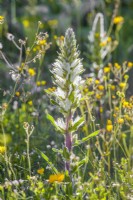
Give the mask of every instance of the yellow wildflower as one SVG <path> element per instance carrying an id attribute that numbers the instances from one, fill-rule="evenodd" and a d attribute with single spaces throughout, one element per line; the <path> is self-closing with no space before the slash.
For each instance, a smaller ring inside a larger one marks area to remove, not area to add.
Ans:
<path id="1" fill-rule="evenodd" d="M 128 80 L 129 79 L 129 75 L 125 74 L 124 77 L 125 80 Z"/>
<path id="2" fill-rule="evenodd" d="M 4 22 L 4 16 L 0 16 L 0 24 L 3 24 Z"/>
<path id="3" fill-rule="evenodd" d="M 116 99 L 116 96 L 114 95 L 112 95 L 112 99 Z"/>
<path id="4" fill-rule="evenodd" d="M 4 146 L 0 146 L 0 154 L 1 154 L 5 153 L 6 149 L 6 147 Z"/>
<path id="5" fill-rule="evenodd" d="M 28 103 L 31 107 L 33 104 L 32 99 L 31 101 L 28 101 Z"/>
<path id="6" fill-rule="evenodd" d="M 99 100 L 103 97 L 99 94 L 96 94 L 96 98 Z"/>
<path id="7" fill-rule="evenodd" d="M 101 92 L 102 91 L 104 90 L 104 86 L 103 85 L 99 85 L 98 88 Z"/>
<path id="8" fill-rule="evenodd" d="M 98 38 L 99 38 L 100 34 L 99 33 L 95 33 L 95 37 Z"/>
<path id="9" fill-rule="evenodd" d="M 14 94 L 18 97 L 20 96 L 20 92 L 18 91 Z"/>
<path id="10" fill-rule="evenodd" d="M 30 24 L 29 20 L 26 19 L 22 21 L 24 27 L 27 28 L 31 25 Z"/>
<path id="11" fill-rule="evenodd" d="M 104 41 L 100 43 L 100 47 L 105 47 L 107 45 L 107 41 Z"/>
<path id="12" fill-rule="evenodd" d="M 50 183 L 58 182 L 62 182 L 64 179 L 65 178 L 64 174 L 58 173 L 59 174 L 50 175 L 49 180 Z"/>
<path id="13" fill-rule="evenodd" d="M 42 86 L 46 85 L 46 81 L 41 81 L 41 85 L 44 85 Z"/>
<path id="14" fill-rule="evenodd" d="M 125 101 L 123 103 L 123 107 L 126 108 L 130 107 L 129 106 L 129 102 Z"/>
<path id="15" fill-rule="evenodd" d="M 111 120 L 107 120 L 106 130 L 109 132 L 111 132 L 113 129 L 112 121 Z"/>
<path id="16" fill-rule="evenodd" d="M 30 76 L 35 76 L 36 73 L 34 69 L 30 68 L 29 67 L 28 72 Z"/>
<path id="17" fill-rule="evenodd" d="M 83 92 L 84 91 L 86 93 L 90 92 L 89 91 L 88 88 L 84 88 Z"/>
<path id="18" fill-rule="evenodd" d="M 40 86 L 41 84 L 40 80 L 39 82 L 38 80 L 36 83 L 37 86 Z"/>
<path id="19" fill-rule="evenodd" d="M 37 173 L 41 175 L 44 174 L 44 168 L 41 168 L 37 170 Z"/>
<path id="20" fill-rule="evenodd" d="M 111 36 L 110 38 L 109 36 L 107 39 L 107 42 L 111 42 L 112 40 Z"/>
<path id="21" fill-rule="evenodd" d="M 122 89 L 126 87 L 126 83 L 124 82 L 120 82 L 119 85 L 121 89 Z"/>
<path id="22" fill-rule="evenodd" d="M 123 124 L 124 123 L 124 119 L 122 118 L 120 118 L 116 121 L 120 124 Z"/>
<path id="23" fill-rule="evenodd" d="M 48 23 L 48 25 L 52 28 L 57 28 L 58 24 L 58 20 L 54 19 L 53 20 L 49 20 Z"/>
<path id="24" fill-rule="evenodd" d="M 54 37 L 54 40 L 56 40 L 58 39 L 57 35 L 54 35 L 53 39 Z"/>
<path id="25" fill-rule="evenodd" d="M 114 109 L 116 111 L 120 110 L 118 109 L 120 108 L 116 106 Z"/>
<path id="26" fill-rule="evenodd" d="M 57 89 L 54 87 L 46 89 L 50 92 L 53 92 Z"/>
<path id="27" fill-rule="evenodd" d="M 100 107 L 99 109 L 100 113 L 103 113 L 103 107 Z"/>
<path id="28" fill-rule="evenodd" d="M 118 63 L 114 63 L 114 67 L 118 69 L 122 68 L 121 67 Z"/>
<path id="29" fill-rule="evenodd" d="M 113 90 L 114 91 L 116 87 L 115 85 L 111 85 L 111 90 Z"/>
<path id="30" fill-rule="evenodd" d="M 132 120 L 130 119 L 132 118 L 128 115 L 124 115 L 124 119 L 128 121 Z"/>
<path id="31" fill-rule="evenodd" d="M 133 67 L 133 63 L 132 62 L 128 62 L 127 65 L 129 68 Z"/>
<path id="32" fill-rule="evenodd" d="M 109 73 L 110 72 L 110 68 L 109 67 L 105 67 L 104 69 L 104 73 Z"/>
<path id="33" fill-rule="evenodd" d="M 64 41 L 64 36 L 60 36 L 60 40 Z"/>
<path id="34" fill-rule="evenodd" d="M 95 80 L 95 84 L 97 85 L 101 82 L 99 80 Z"/>
<path id="35" fill-rule="evenodd" d="M 124 18 L 122 16 L 118 16 L 116 17 L 115 17 L 113 21 L 115 25 L 116 24 L 119 24 L 124 22 Z"/>
<path id="36" fill-rule="evenodd" d="M 44 39 L 42 40 L 40 40 L 36 43 L 39 43 L 37 44 L 42 46 L 46 44 L 46 40 Z"/>

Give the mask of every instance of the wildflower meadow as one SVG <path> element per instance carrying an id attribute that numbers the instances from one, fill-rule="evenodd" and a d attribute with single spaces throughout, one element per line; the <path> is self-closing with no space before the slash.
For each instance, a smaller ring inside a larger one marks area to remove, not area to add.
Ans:
<path id="1" fill-rule="evenodd" d="M 133 200 L 133 88 L 133 0 L 27 0 L 23 1 L 17 0 L 1 0 L 0 3 L 0 200 L 98 200 Z"/>

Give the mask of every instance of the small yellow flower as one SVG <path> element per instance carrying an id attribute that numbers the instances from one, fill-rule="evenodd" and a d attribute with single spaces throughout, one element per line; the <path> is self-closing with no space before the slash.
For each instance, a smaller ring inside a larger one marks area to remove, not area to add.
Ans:
<path id="1" fill-rule="evenodd" d="M 111 36 L 110 38 L 109 36 L 107 39 L 107 42 L 111 42 L 112 40 Z"/>
<path id="2" fill-rule="evenodd" d="M 37 170 L 37 173 L 41 175 L 44 174 L 44 168 L 41 168 Z"/>
<path id="3" fill-rule="evenodd" d="M 129 102 L 125 101 L 123 103 L 123 107 L 126 108 L 130 107 L 129 106 Z"/>
<path id="4" fill-rule="evenodd" d="M 112 99 L 116 99 L 116 96 L 114 95 L 112 95 Z"/>
<path id="5" fill-rule="evenodd" d="M 28 101 L 28 103 L 31 107 L 33 104 L 32 99 L 31 101 Z"/>
<path id="6" fill-rule="evenodd" d="M 111 132 L 113 129 L 112 121 L 111 120 L 107 120 L 106 130 L 109 132 Z"/>
<path id="7" fill-rule="evenodd" d="M 103 85 L 99 85 L 98 88 L 101 92 L 102 91 L 104 90 L 104 86 Z"/>
<path id="8" fill-rule="evenodd" d="M 35 76 L 36 73 L 34 69 L 30 68 L 29 67 L 28 72 L 30 76 Z"/>
<path id="9" fill-rule="evenodd" d="M 133 67 L 133 63 L 132 62 L 128 62 L 127 65 L 129 68 Z"/>
<path id="10" fill-rule="evenodd" d="M 99 80 L 95 80 L 95 84 L 97 85 L 101 82 Z"/>
<path id="11" fill-rule="evenodd" d="M 64 36 L 60 36 L 59 40 L 60 39 L 62 41 L 64 41 Z"/>
<path id="12" fill-rule="evenodd" d="M 52 28 L 57 28 L 58 24 L 58 20 L 54 19 L 53 20 L 49 20 L 48 23 L 48 25 Z"/>
<path id="13" fill-rule="evenodd" d="M 63 181 L 65 177 L 64 174 L 58 173 L 60 174 L 50 175 L 49 180 L 50 183 L 58 182 L 62 182 Z"/>
<path id="14" fill-rule="evenodd" d="M 53 92 L 57 89 L 54 87 L 46 89 L 50 92 Z"/>
<path id="15" fill-rule="evenodd" d="M 99 113 L 103 113 L 103 107 L 100 107 L 99 111 L 101 112 Z"/>
<path id="16" fill-rule="evenodd" d="M 122 118 L 120 118 L 116 121 L 120 124 L 123 124 L 124 123 L 124 119 Z"/>
<path id="17" fill-rule="evenodd" d="M 100 47 L 105 47 L 107 45 L 107 41 L 104 41 L 100 43 Z"/>
<path id="18" fill-rule="evenodd" d="M 120 108 L 116 106 L 114 109 L 116 111 L 120 110 L 118 109 Z"/>
<path id="19" fill-rule="evenodd" d="M 121 67 L 118 63 L 114 63 L 114 66 L 116 69 L 120 69 Z"/>
<path id="20" fill-rule="evenodd" d="M 96 98 L 99 100 L 103 97 L 99 94 L 96 94 Z"/>
<path id="21" fill-rule="evenodd" d="M 1 154 L 5 153 L 6 149 L 6 147 L 4 146 L 0 146 L 0 154 Z"/>
<path id="22" fill-rule="evenodd" d="M 39 82 L 38 80 L 36 83 L 37 86 L 40 86 L 41 84 L 40 80 Z"/>
<path id="23" fill-rule="evenodd" d="M 46 85 L 46 81 L 41 81 L 41 85 L 43 86 Z"/>
<path id="24" fill-rule="evenodd" d="M 14 94 L 18 97 L 20 96 L 20 92 L 18 91 Z"/>
<path id="25" fill-rule="evenodd" d="M 116 87 L 115 85 L 111 85 L 111 90 L 114 91 Z"/>
<path id="26" fill-rule="evenodd" d="M 90 92 L 89 91 L 88 88 L 84 88 L 83 92 L 84 91 L 86 93 Z"/>
<path id="27" fill-rule="evenodd" d="M 3 24 L 4 22 L 4 16 L 0 16 L 0 24 Z"/>
<path id="28" fill-rule="evenodd" d="M 120 82 L 119 85 L 121 89 L 122 89 L 126 87 L 126 83 L 124 82 Z"/>
<path id="29" fill-rule="evenodd" d="M 29 20 L 26 20 L 26 19 L 22 21 L 24 27 L 27 28 L 31 25 L 30 24 Z"/>
<path id="30" fill-rule="evenodd" d="M 44 38 L 43 40 L 39 40 L 37 43 L 37 44 L 42 46 L 46 44 L 46 40 Z"/>
<path id="31" fill-rule="evenodd" d="M 110 68 L 109 67 L 105 67 L 104 69 L 104 73 L 109 73 L 110 72 Z"/>
<path id="32" fill-rule="evenodd" d="M 54 37 L 54 40 L 56 40 L 58 39 L 57 35 L 54 35 L 53 39 Z"/>
<path id="33" fill-rule="evenodd" d="M 115 25 L 116 24 L 119 24 L 124 22 L 124 18 L 122 16 L 118 16 L 116 17 L 115 17 L 113 21 Z"/>
<path id="34" fill-rule="evenodd" d="M 124 119 L 128 121 L 131 121 L 131 117 L 128 115 L 124 115 Z"/>

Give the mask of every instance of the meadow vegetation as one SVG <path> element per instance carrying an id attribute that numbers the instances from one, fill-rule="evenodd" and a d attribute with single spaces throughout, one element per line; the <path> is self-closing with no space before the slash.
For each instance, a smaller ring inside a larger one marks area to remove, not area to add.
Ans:
<path id="1" fill-rule="evenodd" d="M 18 38 L 15 32 L 9 33 L 7 19 L 4 13 L 0 17 L 0 31 L 1 35 L 0 52 L 0 71 L 1 69 L 0 86 L 0 200 L 64 200 L 133 200 L 133 100 L 132 91 L 129 91 L 129 79 L 132 79 L 133 60 L 128 58 L 124 61 L 119 55 L 117 62 L 118 51 L 121 43 L 121 31 L 125 22 L 125 18 L 119 14 L 120 1 L 104 1 L 108 13 L 96 12 L 95 8 L 87 14 L 86 19 L 89 23 L 89 27 L 82 30 L 81 23 L 81 16 L 78 14 L 83 3 L 78 1 L 71 1 L 71 5 L 69 1 L 56 2 L 51 5 L 48 1 L 44 10 L 46 13 L 48 8 L 57 13 L 64 9 L 71 11 L 75 17 L 75 21 L 76 25 L 72 23 L 70 28 L 68 24 L 58 33 L 58 24 L 61 23 L 61 18 L 51 18 L 45 22 L 37 21 L 32 12 L 33 20 L 25 15 L 20 18 L 20 23 L 23 28 L 25 38 Z M 36 1 L 28 1 L 30 7 L 38 9 Z M 12 11 L 17 4 L 13 0 Z M 15 12 L 13 12 L 12 19 L 16 20 Z M 110 15 L 110 23 L 105 19 Z M 73 12 L 71 6 L 76 6 Z M 83 34 L 84 39 L 79 36 Z"/>

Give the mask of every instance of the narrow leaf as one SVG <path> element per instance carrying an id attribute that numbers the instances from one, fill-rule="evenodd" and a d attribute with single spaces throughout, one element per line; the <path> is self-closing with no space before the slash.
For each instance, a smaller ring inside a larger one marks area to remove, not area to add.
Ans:
<path id="1" fill-rule="evenodd" d="M 99 135 L 97 134 L 101 131 L 99 130 L 96 131 L 92 133 L 86 137 L 82 138 L 81 140 L 77 140 L 74 145 L 75 146 L 77 146 L 87 141 L 91 138 L 97 136 L 95 135 Z"/>
<path id="2" fill-rule="evenodd" d="M 39 153 L 37 154 L 40 154 L 43 159 L 47 162 L 53 171 L 57 174 L 58 172 L 58 170 L 54 167 L 52 163 L 46 155 L 38 149 L 35 150 Z"/>

